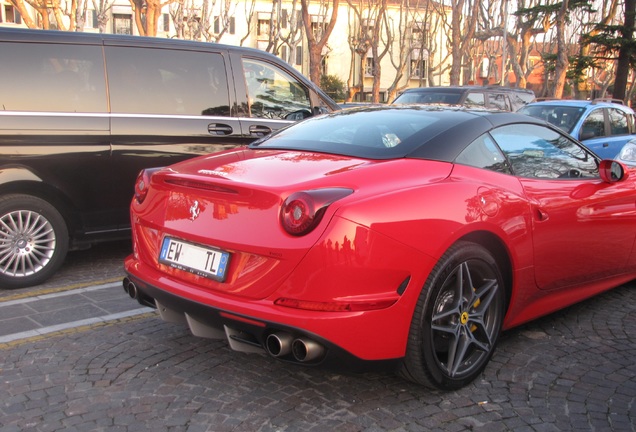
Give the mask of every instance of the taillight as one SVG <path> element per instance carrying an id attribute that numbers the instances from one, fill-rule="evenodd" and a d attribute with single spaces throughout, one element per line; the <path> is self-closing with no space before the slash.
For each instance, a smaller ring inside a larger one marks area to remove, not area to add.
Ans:
<path id="1" fill-rule="evenodd" d="M 320 221 L 326 209 L 331 203 L 352 193 L 354 190 L 339 188 L 329 188 L 298 192 L 291 194 L 284 202 L 281 208 L 280 216 L 282 225 L 286 232 L 295 236 L 301 236 L 311 232 Z"/>
<path id="2" fill-rule="evenodd" d="M 150 183 L 150 179 L 153 173 L 157 171 L 162 168 L 150 168 L 142 170 L 138 175 L 135 184 L 135 191 L 134 193 L 135 199 L 140 205 L 144 201 L 147 195 L 149 189 Z"/>

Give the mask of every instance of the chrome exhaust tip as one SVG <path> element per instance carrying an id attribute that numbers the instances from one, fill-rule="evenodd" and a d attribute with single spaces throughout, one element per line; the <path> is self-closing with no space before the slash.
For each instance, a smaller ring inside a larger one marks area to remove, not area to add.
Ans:
<path id="1" fill-rule="evenodd" d="M 138 297 L 138 291 L 136 286 L 130 279 L 126 278 L 125 278 L 123 282 L 124 291 L 133 299 L 137 299 Z"/>
<path id="2" fill-rule="evenodd" d="M 265 346 L 266 350 L 271 356 L 276 357 L 281 357 L 287 355 L 291 352 L 292 348 L 293 338 L 290 334 L 284 333 L 271 333 L 266 339 Z"/>
<path id="3" fill-rule="evenodd" d="M 140 291 L 134 282 L 127 277 L 123 279 L 123 288 L 126 293 L 131 297 L 129 298 L 136 300 L 140 305 L 156 309 L 156 305 L 154 299 L 146 295 Z"/>
<path id="4" fill-rule="evenodd" d="M 302 362 L 307 362 L 312 361 L 318 359 L 323 356 L 324 352 L 324 347 L 316 342 L 308 339 L 300 338 L 294 340 L 292 344 L 292 352 L 293 356 L 297 361 Z"/>
<path id="5" fill-rule="evenodd" d="M 123 288 L 124 290 L 131 298 L 136 299 L 137 295 L 137 289 L 135 285 L 130 279 L 126 278 L 124 278 L 123 283 Z"/>

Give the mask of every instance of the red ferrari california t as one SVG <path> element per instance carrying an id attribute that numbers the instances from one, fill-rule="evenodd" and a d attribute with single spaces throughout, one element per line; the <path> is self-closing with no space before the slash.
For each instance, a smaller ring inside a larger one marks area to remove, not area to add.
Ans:
<path id="1" fill-rule="evenodd" d="M 244 147 L 189 160 L 166 168 L 142 171 L 137 181 L 131 209 L 134 250 L 125 262 L 124 289 L 141 303 L 157 308 L 164 320 L 186 323 L 196 336 L 226 339 L 233 350 L 267 353 L 289 363 L 342 365 L 344 361 L 395 368 L 402 377 L 425 385 L 445 389 L 460 388 L 479 376 L 493 354 L 501 331 L 562 308 L 633 279 L 636 275 L 636 186 L 626 167 L 617 161 L 601 160 L 565 133 L 537 119 L 518 114 L 437 107 L 390 106 L 346 110 L 306 120 Z"/>

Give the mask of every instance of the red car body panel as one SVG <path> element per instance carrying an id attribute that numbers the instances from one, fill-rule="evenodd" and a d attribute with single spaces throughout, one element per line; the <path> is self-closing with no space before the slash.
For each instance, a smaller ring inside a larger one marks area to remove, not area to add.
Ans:
<path id="1" fill-rule="evenodd" d="M 184 162 L 154 174 L 146 201 L 132 204 L 134 252 L 124 263 L 128 275 L 168 293 L 264 326 L 276 324 L 317 335 L 364 361 L 403 358 L 415 305 L 429 274 L 444 251 L 461 238 L 479 237 L 498 244 L 507 257 L 509 273 L 508 311 L 503 325 L 506 329 L 569 305 L 633 278 L 636 267 L 636 213 L 633 178 L 615 185 L 587 179 L 551 182 L 530 180 L 463 165 L 414 159 L 368 160 L 326 154 L 242 149 Z M 160 244 L 166 234 L 231 253 L 226 281 L 219 282 L 158 263 Z M 297 238 L 286 233 L 279 222 L 281 203 L 294 191 L 336 187 L 351 189 L 355 192 L 329 206 L 315 231 Z M 318 304 L 391 304 L 379 309 L 336 311 L 305 310 L 274 304 L 278 299 L 295 299 Z M 199 213 L 192 218 L 191 209 L 196 199 Z M 576 263 L 564 258 L 566 253 L 577 258 Z M 591 247 L 600 252 L 592 255 L 584 252 Z"/>

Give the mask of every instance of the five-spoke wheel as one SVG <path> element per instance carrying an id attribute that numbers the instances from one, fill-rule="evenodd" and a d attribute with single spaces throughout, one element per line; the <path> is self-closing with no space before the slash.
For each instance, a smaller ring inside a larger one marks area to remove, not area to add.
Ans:
<path id="1" fill-rule="evenodd" d="M 484 248 L 474 243 L 460 242 L 449 249 L 440 260 L 429 277 L 417 303 L 410 331 L 406 356 L 400 373 L 409 379 L 422 384 L 444 389 L 458 389 L 473 380 L 482 372 L 492 355 L 497 342 L 505 311 L 505 292 L 500 272 L 492 255 Z"/>

